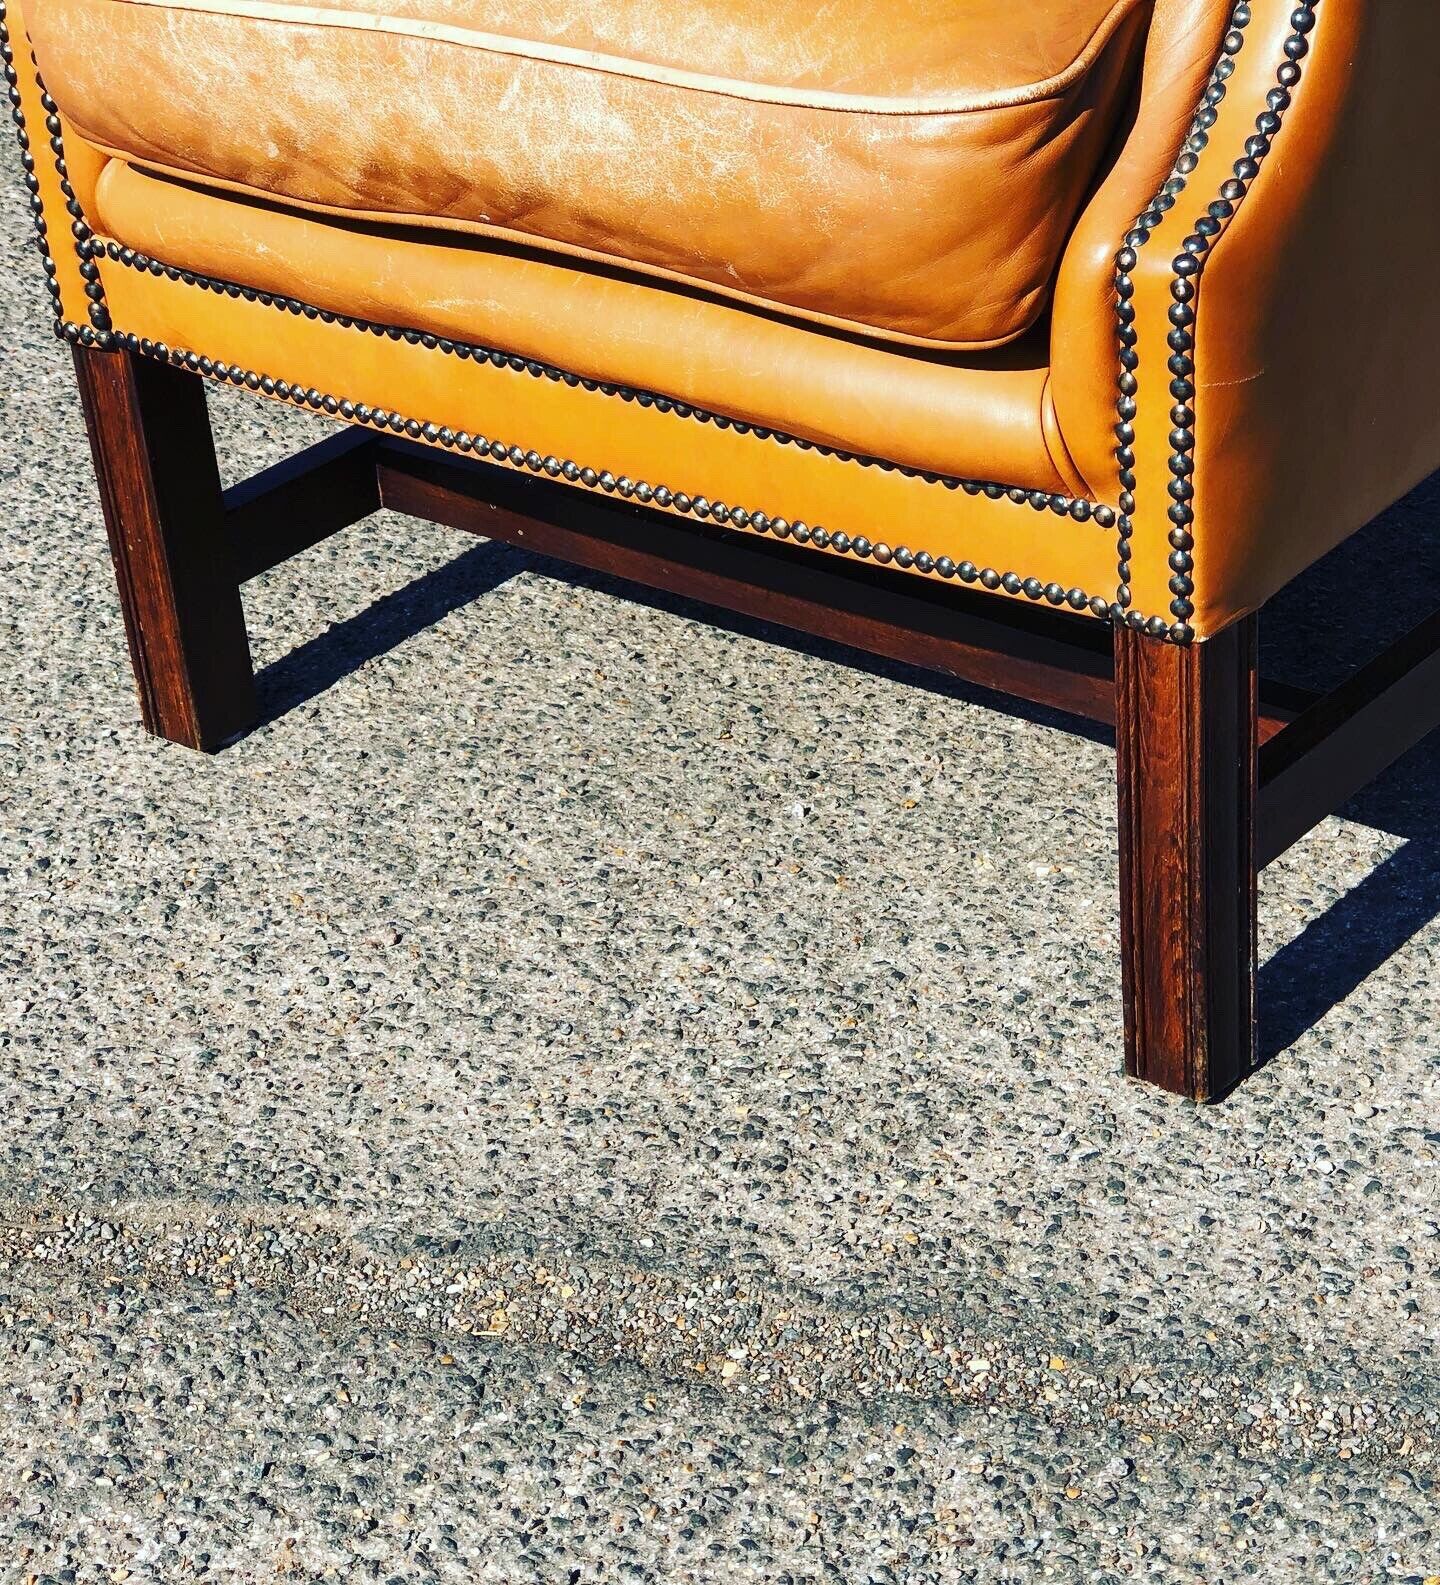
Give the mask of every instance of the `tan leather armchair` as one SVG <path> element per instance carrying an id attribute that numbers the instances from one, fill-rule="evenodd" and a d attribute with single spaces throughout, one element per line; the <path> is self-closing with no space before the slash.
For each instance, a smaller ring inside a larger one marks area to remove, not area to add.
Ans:
<path id="1" fill-rule="evenodd" d="M 842 0 L 823 8 L 735 0 L 412 0 L 6 0 L 4 61 L 59 333 L 74 347 L 146 726 L 169 739 L 214 749 L 254 724 L 255 702 L 239 589 L 249 576 L 385 503 L 1115 722 L 1120 801 L 1127 1070 L 1196 1098 L 1221 1094 L 1252 1062 L 1257 870 L 1436 721 L 1436 638 L 1424 629 L 1327 700 L 1270 695 L 1255 680 L 1255 613 L 1276 590 L 1440 465 L 1435 85 L 1440 9 L 1432 0 Z M 208 379 L 333 416 L 347 428 L 308 455 L 221 496 L 202 395 Z"/>

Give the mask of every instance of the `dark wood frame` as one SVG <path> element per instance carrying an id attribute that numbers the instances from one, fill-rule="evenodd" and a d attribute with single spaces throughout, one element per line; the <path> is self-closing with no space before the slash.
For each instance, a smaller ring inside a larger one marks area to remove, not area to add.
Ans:
<path id="1" fill-rule="evenodd" d="M 698 524 L 370 431 L 348 429 L 222 493 L 200 376 L 126 351 L 73 349 L 145 726 L 154 734 L 204 751 L 220 748 L 256 723 L 257 703 L 240 595 L 243 582 L 384 506 L 930 670 L 1116 727 L 1126 1072 L 1184 1096 L 1214 1100 L 1247 1074 L 1255 1061 L 1256 885 L 1257 872 L 1440 723 L 1440 613 L 1325 697 L 1257 682 L 1255 615 L 1196 645 L 1182 646 L 1077 616 Z"/>

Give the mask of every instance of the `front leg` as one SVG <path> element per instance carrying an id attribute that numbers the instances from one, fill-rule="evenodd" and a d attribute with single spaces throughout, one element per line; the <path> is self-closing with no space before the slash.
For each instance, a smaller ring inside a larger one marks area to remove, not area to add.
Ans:
<path id="1" fill-rule="evenodd" d="M 1219 1097 L 1252 1070 L 1255 1050 L 1256 903 L 1255 819 L 1258 740 L 1256 641 L 1258 619 L 1250 615 L 1203 642 L 1183 647 L 1118 625 L 1115 636 L 1122 951 L 1127 1074 L 1200 1101 Z"/>
<path id="2" fill-rule="evenodd" d="M 124 615 L 144 725 L 153 734 L 199 749 L 212 750 L 254 725 L 258 711 L 238 578 L 227 543 L 218 470 L 201 376 L 128 352 L 75 347 L 74 362 Z"/>

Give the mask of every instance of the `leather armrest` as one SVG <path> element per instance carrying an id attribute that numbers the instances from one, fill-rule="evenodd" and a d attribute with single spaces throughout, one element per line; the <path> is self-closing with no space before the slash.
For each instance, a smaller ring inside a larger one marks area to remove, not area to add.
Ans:
<path id="1" fill-rule="evenodd" d="M 1142 102 L 1131 138 L 1073 237 L 1056 294 L 1051 395 L 1065 444 L 1093 491 L 1110 501 L 1129 483 L 1131 609 L 1204 637 L 1249 610 L 1440 465 L 1440 402 L 1432 375 L 1440 354 L 1440 206 L 1436 199 L 1435 61 L 1440 58 L 1440 7 L 1430 0 L 1249 0 L 1229 17 L 1212 125 L 1183 145 L 1173 141 L 1173 106 Z M 1141 158 L 1171 136 L 1170 207 L 1142 203 L 1119 225 Z M 1121 321 L 1133 328 L 1133 412 L 1117 413 Z M 1116 456 L 1116 419 L 1132 425 L 1130 481 Z"/>
<path id="2" fill-rule="evenodd" d="M 86 292 L 87 281 L 72 218 L 77 220 L 78 196 L 93 173 L 92 162 L 82 153 L 75 168 L 60 169 L 57 109 L 43 91 L 31 47 L 21 0 L 7 0 L 3 13 L 6 68 L 13 76 L 9 89 L 11 115 L 23 149 L 32 160 L 25 173 L 33 217 L 46 256 L 53 268 L 47 269 L 52 302 L 58 319 L 89 326 L 90 302 Z"/>

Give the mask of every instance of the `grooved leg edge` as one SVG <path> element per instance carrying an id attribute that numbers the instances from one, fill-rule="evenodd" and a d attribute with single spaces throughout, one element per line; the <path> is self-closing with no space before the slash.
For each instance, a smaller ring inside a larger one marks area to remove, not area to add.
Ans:
<path id="1" fill-rule="evenodd" d="M 1255 1049 L 1256 903 L 1255 825 L 1258 728 L 1256 653 L 1257 619 L 1251 616 L 1192 648 L 1165 644 L 1121 627 L 1115 632 L 1122 957 L 1127 1073 L 1198 1101 L 1220 1097 L 1252 1069 Z"/>
<path id="2" fill-rule="evenodd" d="M 225 531 L 222 496 L 202 381 L 198 376 L 125 352 L 74 348 L 74 361 L 117 580 L 144 725 L 151 733 L 198 749 L 214 749 L 254 724 L 257 714 L 255 689 L 237 577 Z"/>

